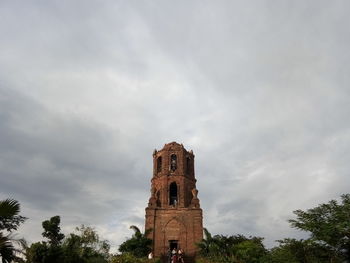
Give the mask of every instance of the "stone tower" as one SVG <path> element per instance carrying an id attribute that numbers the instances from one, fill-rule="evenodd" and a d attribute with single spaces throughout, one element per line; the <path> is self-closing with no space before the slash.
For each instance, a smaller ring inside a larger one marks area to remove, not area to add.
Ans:
<path id="1" fill-rule="evenodd" d="M 154 150 L 153 157 L 153 176 L 151 182 L 151 196 L 146 211 L 146 216 L 145 229 L 153 229 L 149 236 L 153 241 L 153 252 L 156 257 L 166 255 L 169 249 L 180 248 L 184 251 L 189 260 L 194 257 L 197 250 L 195 243 L 201 241 L 203 237 L 202 211 L 197 194 L 194 166 L 194 155 L 192 150 L 188 152 L 182 145 L 175 142 L 166 144 L 161 151 Z"/>

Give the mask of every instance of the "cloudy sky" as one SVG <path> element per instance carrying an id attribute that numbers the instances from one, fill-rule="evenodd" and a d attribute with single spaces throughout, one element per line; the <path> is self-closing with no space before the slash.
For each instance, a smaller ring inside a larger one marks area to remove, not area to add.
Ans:
<path id="1" fill-rule="evenodd" d="M 0 198 L 15 198 L 22 204 L 22 215 L 29 217 L 18 233 L 31 242 L 41 240 L 41 221 L 60 214 L 64 233 L 68 233 L 81 224 L 94 226 L 103 238 L 110 240 L 114 249 L 133 233 L 128 228 L 132 223 L 144 228 L 144 209 L 148 202 L 152 169 L 152 151 L 163 147 L 166 142 L 177 141 L 195 152 L 197 185 L 204 214 L 204 225 L 214 234 L 238 234 L 264 236 L 266 246 L 274 246 L 274 240 L 286 237 L 303 237 L 302 233 L 290 228 L 286 220 L 293 217 L 293 210 L 310 208 L 348 192 L 350 187 L 350 30 L 350 1 L 114 1 L 71 1 L 67 0 L 37 1 L 10 1 L 0 2 Z"/>

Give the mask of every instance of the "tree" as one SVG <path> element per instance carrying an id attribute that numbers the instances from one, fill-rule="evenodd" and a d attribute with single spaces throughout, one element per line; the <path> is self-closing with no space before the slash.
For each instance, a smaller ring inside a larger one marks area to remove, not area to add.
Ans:
<path id="1" fill-rule="evenodd" d="M 303 231 L 307 231 L 311 233 L 311 239 L 319 244 L 326 246 L 328 248 L 332 258 L 334 259 L 340 256 L 344 256 L 348 260 L 350 260 L 350 194 L 341 195 L 341 203 L 339 203 L 335 200 L 332 200 L 325 204 L 322 204 L 306 211 L 298 210 L 294 211 L 297 217 L 298 218 L 289 220 L 292 226 Z"/>
<path id="2" fill-rule="evenodd" d="M 33 243 L 29 248 L 28 247 L 26 253 L 27 259 L 27 263 L 39 263 L 48 262 L 44 259 L 46 259 L 48 252 L 49 249 L 47 243 L 45 242 L 35 242 L 37 243 Z"/>
<path id="3" fill-rule="evenodd" d="M 7 199 L 0 202 L 0 255 L 3 263 L 11 262 L 11 261 L 19 258 L 15 255 L 21 252 L 20 250 L 16 248 L 14 244 L 24 242 L 19 239 L 14 239 L 11 233 L 12 231 L 17 230 L 20 224 L 24 222 L 27 219 L 24 217 L 19 215 L 20 209 L 20 205 L 18 201 L 11 199 Z M 4 231 L 10 232 L 9 234 L 4 233 Z"/>
<path id="4" fill-rule="evenodd" d="M 248 240 L 241 242 L 235 246 L 234 251 L 235 249 L 235 256 L 239 261 L 249 263 L 259 263 L 266 253 L 266 249 L 262 243 L 262 238 L 258 239 L 254 239 Z"/>
<path id="5" fill-rule="evenodd" d="M 145 230 L 145 234 L 142 234 L 139 228 L 133 225 L 129 227 L 131 228 L 130 229 L 134 230 L 134 235 L 129 239 L 120 245 L 119 250 L 120 252 L 125 253 L 130 253 L 135 256 L 138 257 L 146 257 L 151 251 L 152 240 L 147 237 L 152 230 L 152 229 Z"/>
<path id="6" fill-rule="evenodd" d="M 6 199 L 2 201 L 0 201 L 0 231 L 5 230 L 9 232 L 11 232 L 18 229 L 19 225 L 24 222 L 27 218 L 20 215 L 19 216 L 20 209 L 20 205 L 18 201 L 11 199 Z"/>
<path id="7" fill-rule="evenodd" d="M 215 260 L 219 262 L 223 261 L 223 262 L 230 258 L 230 259 L 234 259 L 233 245 L 247 239 L 240 235 L 234 236 L 229 236 L 229 237 L 222 235 L 218 235 L 212 236 L 210 232 L 204 227 L 204 238 L 201 242 L 197 243 L 199 250 L 199 254 L 207 258 Z"/>
<path id="8" fill-rule="evenodd" d="M 1 232 L 0 234 L 0 258 L 2 258 L 2 262 L 5 263 L 10 262 L 15 259 L 16 259 L 16 255 L 15 254 L 16 250 L 13 244 L 12 239 L 8 236 L 4 236 Z"/>
<path id="9" fill-rule="evenodd" d="M 62 248 L 59 246 L 53 246 L 46 242 L 38 242 L 34 243 L 28 248 L 26 252 L 27 258 L 27 263 L 62 263 L 64 258 Z"/>
<path id="10" fill-rule="evenodd" d="M 293 252 L 290 248 L 282 246 L 280 246 L 272 248 L 262 261 L 262 262 L 271 263 L 282 263 L 280 262 L 287 263 L 295 263 L 304 262 L 302 261 L 298 261 Z"/>
<path id="11" fill-rule="evenodd" d="M 60 216 L 55 216 L 53 217 L 52 217 L 48 220 L 42 222 L 42 227 L 44 228 L 44 232 L 42 234 L 44 238 L 45 236 L 48 240 L 49 238 L 49 243 L 54 246 L 58 246 L 64 238 L 64 234 L 60 233 Z"/>
<path id="12" fill-rule="evenodd" d="M 304 239 L 299 240 L 287 238 L 283 240 L 278 240 L 279 246 L 272 249 L 267 257 L 269 259 L 265 262 L 276 263 L 282 262 L 291 263 L 296 263 L 300 262 L 307 263 L 318 263 L 339 262 L 343 262 L 336 259 L 331 259 L 330 252 L 327 247 L 312 240 L 313 239 L 302 240 Z"/>
<path id="13" fill-rule="evenodd" d="M 27 263 L 102 263 L 106 263 L 109 256 L 109 251 L 110 247 L 107 241 L 100 241 L 98 234 L 93 228 L 82 225 L 81 227 L 77 227 L 75 233 L 70 233 L 65 239 L 63 234 L 60 231 L 60 216 L 55 216 L 41 223 L 45 231 L 41 234 L 48 239 L 48 242 L 39 242 L 32 244 L 30 248 L 27 249 Z"/>
<path id="14" fill-rule="evenodd" d="M 98 234 L 93 228 L 82 225 L 81 227 L 76 227 L 77 234 L 73 233 L 70 234 L 63 243 L 63 247 L 65 256 L 65 263 L 93 262 L 107 262 L 109 255 L 109 251 L 110 247 L 109 243 L 105 240 L 100 241 Z"/>
<path id="15" fill-rule="evenodd" d="M 110 261 L 109 259 L 108 263 L 161 263 L 160 259 L 155 259 L 151 260 L 151 259 L 135 257 L 135 256 L 129 253 L 125 253 L 117 255 L 119 254 L 111 256 Z"/>
<path id="16" fill-rule="evenodd" d="M 42 236 L 47 238 L 48 242 L 42 241 L 44 242 L 38 242 L 34 243 L 28 248 L 26 252 L 27 256 L 27 263 L 59 263 L 63 262 L 64 256 L 62 248 L 61 243 L 65 235 L 61 233 L 60 224 L 60 216 L 54 216 L 49 219 L 42 222 L 42 225 L 44 229 Z"/>
<path id="17" fill-rule="evenodd" d="M 214 243 L 214 241 L 210 232 L 205 228 L 203 228 L 204 236 L 204 237 L 200 242 L 196 244 L 199 249 L 199 253 L 204 256 L 208 256 Z"/>
<path id="18" fill-rule="evenodd" d="M 204 238 L 201 242 L 197 243 L 199 250 L 199 254 L 203 257 L 211 260 L 214 262 L 237 262 L 241 263 L 250 262 L 248 263 L 256 262 L 260 262 L 260 259 L 267 253 L 262 242 L 263 238 L 257 237 L 250 237 L 248 238 L 242 235 L 236 235 L 230 236 L 218 235 L 212 236 L 208 230 L 204 227 Z"/>

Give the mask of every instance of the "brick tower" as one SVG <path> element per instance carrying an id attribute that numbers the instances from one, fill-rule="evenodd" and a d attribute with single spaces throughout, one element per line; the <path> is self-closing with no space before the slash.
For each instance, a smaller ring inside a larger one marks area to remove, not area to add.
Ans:
<path id="1" fill-rule="evenodd" d="M 146 216 L 145 229 L 153 229 L 149 236 L 153 241 L 153 252 L 156 257 L 167 255 L 169 249 L 180 248 L 184 251 L 189 260 L 194 257 L 197 250 L 195 243 L 201 241 L 203 237 L 202 212 L 197 195 L 196 182 L 194 168 L 194 155 L 192 150 L 188 152 L 182 145 L 175 142 L 166 144 L 161 151 L 154 150 L 153 157 L 153 177 L 151 181 L 151 196 L 146 211 Z"/>

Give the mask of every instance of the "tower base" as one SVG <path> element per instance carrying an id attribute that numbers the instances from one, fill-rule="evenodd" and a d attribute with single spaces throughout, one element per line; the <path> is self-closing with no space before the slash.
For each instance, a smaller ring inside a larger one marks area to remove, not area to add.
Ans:
<path id="1" fill-rule="evenodd" d="M 167 258 L 170 250 L 175 248 L 176 250 L 181 249 L 184 253 L 185 257 L 189 259 L 194 258 L 198 249 L 196 243 L 200 242 L 203 238 L 203 227 L 202 223 L 203 219 L 202 213 L 202 209 L 198 208 L 179 208 L 175 207 L 173 208 L 146 208 L 146 225 L 145 229 L 157 229 L 157 231 L 153 231 L 148 235 L 153 241 L 153 253 L 155 257 Z"/>

